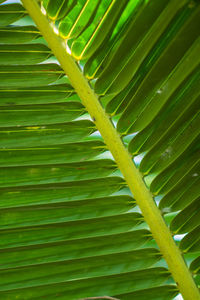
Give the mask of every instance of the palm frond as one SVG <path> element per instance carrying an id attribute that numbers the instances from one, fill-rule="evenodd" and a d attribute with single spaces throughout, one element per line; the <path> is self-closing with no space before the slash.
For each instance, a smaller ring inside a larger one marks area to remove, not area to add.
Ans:
<path id="1" fill-rule="evenodd" d="M 28 1 L 22 1 L 39 28 L 23 20 L 28 14 L 21 4 L 0 4 L 0 84 L 1 106 L 0 137 L 1 157 L 0 180 L 1 272 L 0 299 L 38 299 L 44 297 L 51 299 L 79 299 L 85 297 L 111 296 L 120 299 L 173 299 L 180 289 L 186 299 L 199 299 L 199 294 L 181 257 L 181 253 L 193 255 L 190 270 L 195 274 L 198 285 L 199 261 L 199 127 L 199 95 L 200 5 L 198 1 L 181 0 L 177 1 L 121 1 L 115 0 L 103 1 L 66 1 Z M 169 225 L 172 235 L 184 234 L 179 250 L 171 238 L 169 231 L 150 195 L 153 194 L 161 212 Z M 143 193 L 153 206 L 151 215 L 139 199 Z M 91 107 L 92 100 L 97 99 L 91 88 L 98 94 L 104 109 L 98 104 L 99 110 Z M 168 258 L 167 246 L 162 246 L 166 238 L 172 246 Z M 79 62 L 75 63 L 67 53 L 63 38 L 67 44 L 68 51 Z M 114 149 L 119 146 L 123 149 L 121 158 Z M 123 158 L 131 167 L 126 173 L 126 164 L 122 167 Z M 131 180 L 142 185 L 130 187 Z M 89 86 L 83 77 L 83 73 L 91 81 Z M 105 158 L 109 149 L 114 157 Z M 170 272 L 162 258 L 163 254 L 169 266 Z M 132 160 L 139 163 L 138 170 L 134 166 Z M 97 134 L 97 127 L 106 143 Z M 171 277 L 171 272 L 178 284 L 178 288 Z M 161 225 L 152 217 L 154 212 Z M 111 124 L 109 118 L 116 124 L 116 129 Z M 35 16 L 36 9 L 42 17 Z M 126 147 L 132 155 L 133 160 L 127 152 Z M 41 2 L 41 11 L 37 3 Z M 122 136 L 122 145 L 118 133 Z M 110 115 L 107 119 L 105 111 Z M 66 76 L 66 71 L 72 85 Z"/>

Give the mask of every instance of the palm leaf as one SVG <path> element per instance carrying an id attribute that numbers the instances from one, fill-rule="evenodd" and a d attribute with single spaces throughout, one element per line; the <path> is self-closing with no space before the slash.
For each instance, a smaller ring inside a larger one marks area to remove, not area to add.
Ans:
<path id="1" fill-rule="evenodd" d="M 200 299 L 198 290 L 200 265 L 199 254 L 200 249 L 199 236 L 199 109 L 200 21 L 199 17 L 200 5 L 198 1 L 180 0 L 165 1 L 77 0 L 44 1 L 22 0 L 23 4 L 6 2 L 0 5 L 0 83 L 1 107 L 0 134 L 1 168 L 0 191 L 1 195 L 0 210 L 1 241 L 0 246 L 0 271 L 2 278 L 0 288 L 0 299 L 74 299 L 109 296 L 119 299 L 172 299 L 180 292 L 185 299 Z M 173 236 L 177 234 L 185 234 L 180 243 Z M 191 263 L 189 269 L 184 260 Z"/>

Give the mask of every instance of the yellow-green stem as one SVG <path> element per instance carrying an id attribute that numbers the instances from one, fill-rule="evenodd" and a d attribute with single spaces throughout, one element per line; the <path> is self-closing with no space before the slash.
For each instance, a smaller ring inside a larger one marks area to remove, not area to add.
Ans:
<path id="1" fill-rule="evenodd" d="M 179 250 L 175 243 L 167 226 L 164 221 L 158 208 L 155 203 L 153 198 L 150 192 L 147 188 L 140 173 L 135 166 L 130 155 L 121 140 L 119 135 L 99 102 L 98 98 L 90 86 L 76 63 L 71 56 L 67 53 L 64 41 L 55 33 L 48 20 L 45 15 L 43 15 L 36 0 L 22 0 L 23 3 L 29 14 L 35 22 L 43 36 L 46 40 L 49 46 L 60 63 L 62 67 L 90 115 L 95 121 L 96 126 L 112 154 L 143 214 L 144 218 L 148 224 L 155 239 L 166 261 L 173 276 L 182 295 L 185 300 L 200 300 L 200 296 L 199 292 Z"/>

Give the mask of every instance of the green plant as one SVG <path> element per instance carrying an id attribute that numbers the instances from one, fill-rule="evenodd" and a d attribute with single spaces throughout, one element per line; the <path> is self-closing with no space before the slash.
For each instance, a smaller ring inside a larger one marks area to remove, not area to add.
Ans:
<path id="1" fill-rule="evenodd" d="M 122 299 L 171 299 L 181 292 L 185 299 L 200 299 L 198 288 L 200 265 L 199 252 L 200 248 L 199 237 L 199 136 L 200 30 L 200 1 L 176 0 L 129 1 L 125 0 L 101 1 L 87 0 L 50 0 L 42 1 L 22 0 L 25 9 L 19 4 L 1 4 L 0 9 L 0 76 L 1 116 L 0 124 L 1 176 L 1 276 L 0 299 L 78 299 L 86 297 L 112 297 Z M 38 27 L 29 24 L 23 27 L 23 17 L 27 18 L 28 13 Z M 171 236 L 177 234 L 186 234 L 179 244 Z M 136 168 L 134 161 L 138 157 L 143 159 Z M 113 159 L 104 157 L 108 150 L 112 153 Z M 102 137 L 91 135 L 98 129 Z M 184 260 L 192 261 L 188 268 Z M 41 63 L 47 60 L 54 63 Z"/>

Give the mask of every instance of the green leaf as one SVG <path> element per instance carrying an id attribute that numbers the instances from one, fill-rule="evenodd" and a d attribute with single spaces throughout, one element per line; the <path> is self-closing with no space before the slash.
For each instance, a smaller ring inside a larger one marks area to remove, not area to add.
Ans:
<path id="1" fill-rule="evenodd" d="M 102 142 L 98 141 L 90 141 L 88 142 L 73 143 L 58 145 L 41 147 L 31 147 L 4 149 L 0 149 L 0 154 L 1 152 L 0 159 L 1 167 L 35 165 L 61 164 L 65 163 L 74 162 L 86 161 L 98 155 L 105 151 L 105 146 Z"/>
<path id="2" fill-rule="evenodd" d="M 113 57 L 105 70 L 97 81 L 95 88 L 97 93 L 101 94 L 108 90 L 109 93 L 115 93 L 123 89 L 131 79 L 146 55 L 163 32 L 172 18 L 185 2 L 186 1 L 176 1 L 180 3 L 170 3 L 168 7 L 165 8 L 167 1 L 156 1 L 148 3 L 141 8 L 135 18 L 133 18 L 131 23 L 127 29 L 127 31 L 124 35 L 124 38 L 118 46 Z M 151 30 L 149 33 L 148 28 L 153 25 Z M 157 22 L 155 23 L 156 18 L 158 18 Z M 125 54 L 125 49 L 128 50 Z M 146 22 L 143 22 L 144 18 Z M 104 78 L 107 78 L 106 82 Z"/>
<path id="3" fill-rule="evenodd" d="M 18 88 L 12 87 L 0 88 L 0 97 L 1 97 L 0 101 L 1 105 L 13 105 L 34 104 L 39 104 L 54 103 L 65 102 L 66 98 L 70 96 L 73 90 L 73 89 L 70 85 L 64 84 L 60 84 L 52 85 L 54 84 L 50 85 L 34 87 Z"/>
<path id="4" fill-rule="evenodd" d="M 126 294 L 116 295 L 117 298 L 125 300 L 130 300 L 135 299 L 146 300 L 147 298 L 157 300 L 164 300 L 173 299 L 178 293 L 178 292 L 175 287 L 176 286 L 171 285 L 167 286 L 163 286 L 155 288 L 140 290 L 132 293 Z"/>
<path id="5" fill-rule="evenodd" d="M 107 176 L 115 171 L 116 167 L 115 162 L 107 159 L 103 160 L 98 160 L 86 162 L 82 162 L 67 164 L 63 164 L 35 166 L 18 167 L 0 168 L 0 177 L 3 179 L 0 179 L 0 187 L 16 186 L 33 185 L 42 184 L 57 183 L 74 181 L 81 180 L 90 179 Z"/>
<path id="6" fill-rule="evenodd" d="M 69 281 L 81 277 L 81 279 L 95 277 L 106 276 L 115 274 L 119 272 L 119 270 L 123 269 L 123 273 L 131 272 L 143 267 L 147 267 L 149 266 L 159 259 L 158 251 L 150 248 L 148 249 L 138 250 L 131 252 L 127 252 L 119 254 L 106 255 L 102 256 L 96 256 L 91 258 L 87 258 L 62 262 L 50 263 L 44 265 L 38 264 L 40 265 L 31 266 L 20 268 L 16 268 L 12 275 L 9 270 L 1 270 L 0 273 L 3 279 L 1 283 L 7 289 L 19 288 L 20 286 L 27 287 L 32 287 L 39 284 L 43 285 L 49 283 L 47 284 L 55 283 L 59 281 L 63 281 L 67 277 Z M 19 286 L 18 279 L 19 275 L 21 279 Z M 86 271 L 83 274 L 83 268 Z M 1 284 L 0 287 L 1 290 Z"/>
<path id="7" fill-rule="evenodd" d="M 91 0 L 87 1 L 82 1 L 82 3 L 78 2 L 66 17 L 60 22 L 59 27 L 59 31 L 60 35 L 64 38 L 74 38 L 78 37 L 81 33 L 91 21 L 91 19 L 95 14 L 96 10 L 98 7 L 98 1 L 96 0 Z M 76 19 L 78 20 L 74 23 L 75 18 Z"/>
<path id="8" fill-rule="evenodd" d="M 1 228 L 11 228 L 16 226 L 20 227 L 36 225 L 43 224 L 47 224 L 51 222 L 52 218 L 52 211 L 54 211 L 54 217 L 53 215 L 54 222 L 61 222 L 72 221 L 76 218 L 77 220 L 81 220 L 100 217 L 111 216 L 117 215 L 121 213 L 126 212 L 129 207 L 130 211 L 135 205 L 135 204 L 132 198 L 128 196 L 112 196 L 114 197 L 109 197 L 76 201 L 63 202 L 55 204 L 39 205 L 29 206 L 13 207 L 2 209 L 0 211 L 0 223 Z M 84 201 L 84 207 L 80 212 L 79 208 L 83 203 L 80 201 Z"/>
<path id="9" fill-rule="evenodd" d="M 176 135 L 181 124 L 186 122 L 198 109 L 199 101 L 199 92 L 200 76 L 199 67 L 193 73 L 180 87 L 177 92 L 176 92 L 169 98 L 167 102 L 152 121 L 142 130 L 133 138 L 129 145 L 129 151 L 132 153 L 137 154 L 148 150 L 158 142 L 165 135 L 167 131 L 171 130 Z"/>
<path id="10" fill-rule="evenodd" d="M 1 139 L 0 144 L 0 148 L 9 148 L 14 147 L 18 148 L 26 146 L 28 142 L 29 147 L 39 146 L 54 145 L 64 144 L 66 143 L 80 141 L 86 136 L 90 134 L 95 131 L 95 129 L 92 122 L 85 120 L 81 121 L 78 121 L 66 123 L 63 123 L 62 126 L 58 125 L 49 125 L 21 127 L 11 127 L 4 129 L 0 129 L 0 137 Z M 7 138 L 9 135 L 9 139 Z"/>
<path id="11" fill-rule="evenodd" d="M 30 87 L 43 86 L 43 85 L 51 83 L 55 81 L 61 77 L 64 76 L 63 70 L 56 64 L 42 64 L 38 65 L 26 65 L 20 66 L 16 65 L 8 66 L 10 65 L 4 66 L 0 66 L 0 86 L 1 88 L 14 87 Z"/>
<path id="12" fill-rule="evenodd" d="M 104 197 L 116 192 L 120 190 L 124 186 L 124 182 L 121 178 L 117 177 L 107 177 L 109 178 L 104 178 L 63 183 L 51 184 L 47 184 L 21 187 L 11 188 L 5 188 L 0 190 L 1 198 L 0 208 L 16 207 L 28 205 L 32 205 L 53 203 L 65 201 L 82 200 L 92 198 Z"/>
<path id="13" fill-rule="evenodd" d="M 48 299 L 55 299 L 58 295 L 62 299 L 66 299 L 66 294 L 69 295 L 70 299 L 76 299 L 82 297 L 86 297 L 94 295 L 94 293 L 99 296 L 107 294 L 113 294 L 117 293 L 119 294 L 128 292 L 133 289 L 138 290 L 142 288 L 148 288 L 160 283 L 166 280 L 168 276 L 168 272 L 164 268 L 156 269 L 149 269 L 141 271 L 131 272 L 119 275 L 105 276 L 97 278 L 81 280 L 77 280 L 77 282 L 71 281 L 63 283 L 52 285 L 43 286 L 35 288 L 31 288 L 14 290 L 9 292 L 2 292 L 2 297 L 3 295 L 6 300 L 10 297 L 20 297 L 23 299 L 30 299 L 35 297 L 48 295 Z M 152 275 L 154 279 L 152 281 Z"/>
<path id="14" fill-rule="evenodd" d="M 18 45 L 0 45 L 0 65 L 15 64 L 21 65 L 28 64 L 26 65 L 31 64 L 39 63 L 47 59 L 52 55 L 50 49 L 44 45 L 42 44 L 33 44 L 35 45 L 29 44 L 20 45 L 16 44 Z"/>
<path id="15" fill-rule="evenodd" d="M 123 133 L 129 130 L 129 131 L 134 132 L 135 128 L 131 126 L 138 116 L 150 102 L 153 98 L 154 101 L 161 96 L 166 93 L 166 86 L 164 89 L 164 84 L 172 75 L 176 76 L 176 69 L 179 73 L 179 61 L 181 66 L 181 60 L 185 54 L 187 50 L 191 47 L 191 44 L 195 42 L 195 48 L 199 46 L 199 40 L 195 41 L 200 33 L 196 29 L 200 26 L 198 17 L 200 8 L 198 7 L 194 12 L 190 14 L 188 18 L 181 28 L 179 26 L 177 34 L 173 37 L 173 34 L 170 42 L 166 46 L 155 63 L 153 64 L 152 68 L 145 78 L 132 99 L 129 100 L 129 104 L 122 115 L 118 124 L 118 130 Z M 187 53 L 182 62 L 187 64 Z M 180 80 L 182 76 L 186 73 L 181 71 L 180 78 L 175 80 Z M 170 55 L 170 64 L 168 59 L 167 59 Z M 178 82 L 171 79 L 174 83 Z M 193 47 L 189 52 L 193 51 Z M 179 41 L 183 42 L 181 45 Z M 152 82 L 152 77 L 154 79 Z"/>
<path id="16" fill-rule="evenodd" d="M 167 193 L 168 192 L 186 176 L 196 164 L 199 159 L 199 152 L 198 139 L 197 139 L 189 146 L 183 154 L 179 156 L 179 158 L 175 160 L 175 162 L 168 166 L 164 171 L 159 173 L 152 181 L 150 187 L 151 191 L 156 194 L 160 193 L 161 194 Z M 162 205 L 162 200 L 160 204 Z"/>
<path id="17" fill-rule="evenodd" d="M 69 220 L 65 221 L 59 219 L 53 220 L 53 219 L 41 221 L 41 223 L 45 223 L 45 225 L 42 225 L 35 223 L 35 227 L 25 223 L 22 226 L 20 223 L 10 224 L 2 233 L 0 245 L 0 249 L 10 248 L 33 245 L 43 244 L 51 242 L 56 242 L 64 240 L 72 240 L 76 239 L 93 237 L 111 234 L 117 234 L 133 230 L 135 226 L 140 224 L 143 220 L 141 215 L 138 213 L 129 213 L 127 214 L 121 214 L 117 216 L 112 216 L 79 220 L 79 218 L 74 219 L 73 221 Z"/>
<path id="18" fill-rule="evenodd" d="M 18 126 L 20 123 L 20 126 L 31 125 L 53 124 L 71 121 L 76 118 L 83 114 L 85 110 L 81 103 L 77 102 L 71 102 L 58 104 L 35 105 L 27 106 L 18 105 L 16 106 L 13 105 L 8 108 L 4 106 L 0 108 L 0 127 L 5 127 Z"/>
<path id="19" fill-rule="evenodd" d="M 199 193 L 199 184 L 198 186 L 199 178 L 198 176 L 199 172 L 199 159 L 198 161 L 188 173 L 184 174 L 183 178 L 179 181 L 177 185 L 174 186 L 162 199 L 160 203 L 160 207 L 162 208 L 167 207 L 171 207 L 171 211 L 185 208 L 188 204 L 192 202 L 198 197 Z"/>
<path id="20" fill-rule="evenodd" d="M 191 263 L 190 268 L 190 270 L 194 273 L 199 273 L 200 267 L 200 257 L 198 257 Z"/>
<path id="21" fill-rule="evenodd" d="M 5 250 L 0 250 L 1 255 L 0 258 L 2 269 L 16 267 L 26 266 L 35 264 L 46 263 L 67 260 L 78 259 L 86 257 L 94 257 L 98 255 L 105 255 L 113 253 L 122 253 L 127 251 L 131 251 L 133 248 L 136 249 L 140 247 L 146 242 L 151 239 L 150 233 L 146 230 L 136 230 L 130 232 L 111 235 L 105 235 L 98 237 L 85 238 L 81 239 L 57 242 L 31 246 L 27 247 L 14 248 L 10 248 Z M 109 198 L 108 203 L 113 200 Z M 113 198 L 114 202 L 116 199 L 114 196 Z M 100 197 L 99 201 L 100 203 L 102 199 Z"/>
<path id="22" fill-rule="evenodd" d="M 26 11 L 22 5 L 13 3 L 14 4 L 10 4 L 2 5 L 0 7 L 0 26 L 5 26 L 10 24 L 16 21 L 26 15 Z"/>
<path id="23" fill-rule="evenodd" d="M 200 64 L 199 57 L 200 33 L 199 18 L 200 4 L 198 0 L 145 1 L 92 0 L 21 0 L 26 9 L 17 1 L 11 4 L 0 2 L 0 211 L 0 273 L 2 279 L 0 285 L 0 299 L 71 299 L 100 298 L 169 300 L 181 293 L 184 299 L 200 299 L 198 288 L 199 278 L 200 225 L 199 220 L 199 102 Z"/>
<path id="24" fill-rule="evenodd" d="M 171 229 L 175 234 L 179 234 L 189 232 L 199 225 L 200 225 L 199 215 L 200 209 L 200 207 L 199 198 L 198 198 L 184 209 L 175 217 L 171 223 Z"/>
<path id="25" fill-rule="evenodd" d="M 40 33 L 36 27 L 32 26 L 17 26 L 11 25 L 13 26 L 5 27 L 0 27 L 0 37 L 1 43 L 8 44 L 17 44 L 26 43 L 38 38 L 39 36 L 40 38 Z"/>
<path id="26" fill-rule="evenodd" d="M 122 11 L 118 21 L 113 31 L 112 32 L 111 36 L 107 41 L 103 48 L 98 49 L 86 62 L 84 66 L 84 73 L 86 77 L 90 79 L 93 78 L 98 78 L 114 55 L 115 45 L 116 44 L 118 45 L 121 39 L 123 39 L 125 33 L 130 23 L 134 17 L 140 6 L 144 4 L 139 1 L 134 1 L 133 3 L 129 1 L 123 11 Z"/>
<path id="27" fill-rule="evenodd" d="M 190 252 L 194 252 L 199 251 L 200 247 L 200 243 L 199 232 L 200 226 L 198 226 L 188 234 L 182 239 L 180 245 L 180 249 L 185 253 Z"/>

